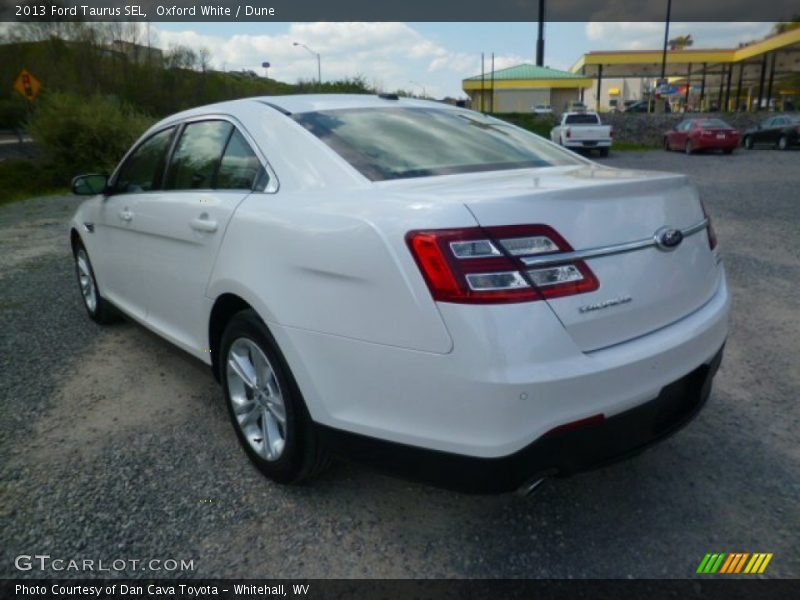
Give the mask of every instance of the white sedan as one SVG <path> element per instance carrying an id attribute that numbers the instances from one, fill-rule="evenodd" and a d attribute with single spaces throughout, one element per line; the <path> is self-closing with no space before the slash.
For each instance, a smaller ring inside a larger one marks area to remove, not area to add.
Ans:
<path id="1" fill-rule="evenodd" d="M 164 119 L 142 135 L 111 176 L 83 175 L 72 181 L 75 193 L 90 195 L 72 219 L 70 235 L 80 287 L 89 318 L 108 324 L 121 312 L 209 365 L 221 383 L 235 432 L 250 459 L 273 481 L 296 482 L 319 470 L 331 453 L 348 455 L 412 477 L 468 491 L 497 492 L 529 487 L 548 475 L 568 474 L 629 455 L 677 430 L 695 415 L 708 396 L 727 335 L 729 299 L 713 229 L 693 186 L 681 175 L 611 169 L 592 162 L 507 123 L 457 107 L 387 95 L 310 95 L 244 99 L 190 110 Z"/>

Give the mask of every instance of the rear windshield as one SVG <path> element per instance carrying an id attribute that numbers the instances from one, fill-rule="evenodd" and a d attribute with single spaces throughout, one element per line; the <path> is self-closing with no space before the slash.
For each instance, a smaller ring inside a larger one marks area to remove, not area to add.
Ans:
<path id="1" fill-rule="evenodd" d="M 705 119 L 698 121 L 698 125 L 702 128 L 716 128 L 729 129 L 732 127 L 720 119 Z"/>
<path id="2" fill-rule="evenodd" d="M 593 114 L 576 114 L 572 115 L 568 115 L 566 118 L 565 124 L 588 124 L 595 125 L 599 123 L 599 119 L 597 115 Z"/>
<path id="3" fill-rule="evenodd" d="M 474 112 L 450 109 L 393 107 L 348 109 L 293 114 L 294 119 L 335 151 L 365 176 L 374 181 L 484 171 L 582 164 L 566 152 L 545 142 L 536 135 Z"/>

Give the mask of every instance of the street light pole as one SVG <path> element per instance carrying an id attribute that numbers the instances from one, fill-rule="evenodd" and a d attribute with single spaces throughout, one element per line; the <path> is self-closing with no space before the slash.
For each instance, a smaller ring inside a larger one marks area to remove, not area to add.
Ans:
<path id="1" fill-rule="evenodd" d="M 318 83 L 321 87 L 322 83 L 321 74 L 321 58 L 320 54 L 316 52 L 303 43 L 293 42 L 293 46 L 298 46 L 302 47 L 314 56 L 315 56 L 317 60 L 318 72 Z"/>
<path id="2" fill-rule="evenodd" d="M 426 89 L 424 85 L 417 82 L 413 80 L 408 81 L 414 85 L 419 86 L 422 90 L 422 94 L 423 98 L 427 98 Z"/>

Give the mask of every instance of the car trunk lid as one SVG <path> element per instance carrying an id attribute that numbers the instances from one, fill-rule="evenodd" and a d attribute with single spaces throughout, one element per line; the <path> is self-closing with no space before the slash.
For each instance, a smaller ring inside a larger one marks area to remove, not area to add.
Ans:
<path id="1" fill-rule="evenodd" d="M 711 298 L 718 285 L 719 271 L 715 254 L 711 251 L 704 223 L 705 217 L 696 192 L 684 176 L 590 167 L 582 167 L 540 177 L 527 177 L 527 182 L 517 174 L 501 185 L 491 186 L 489 177 L 480 185 L 472 184 L 465 203 L 480 225 L 488 227 L 524 224 L 545 224 L 555 229 L 575 251 L 611 249 L 616 250 L 585 258 L 585 262 L 599 281 L 599 288 L 591 292 L 547 299 L 548 304 L 582 351 L 593 351 L 641 336 L 670 324 L 695 311 Z M 658 247 L 653 238 L 666 229 L 683 230 L 684 238 L 673 248 Z M 641 246 L 623 251 L 631 243 Z"/>

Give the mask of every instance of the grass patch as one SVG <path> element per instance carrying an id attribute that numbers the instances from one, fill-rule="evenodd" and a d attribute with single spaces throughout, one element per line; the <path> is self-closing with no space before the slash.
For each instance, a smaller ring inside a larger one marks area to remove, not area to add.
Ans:
<path id="1" fill-rule="evenodd" d="M 490 115 L 537 134 L 549 140 L 551 130 L 555 125 L 554 117 L 543 115 L 538 115 L 531 113 L 505 113 Z"/>
<path id="2" fill-rule="evenodd" d="M 20 159 L 0 161 L 0 206 L 9 203 L 37 196 L 66 193 L 67 189 L 64 185 L 54 182 L 47 168 L 40 161 Z"/>

